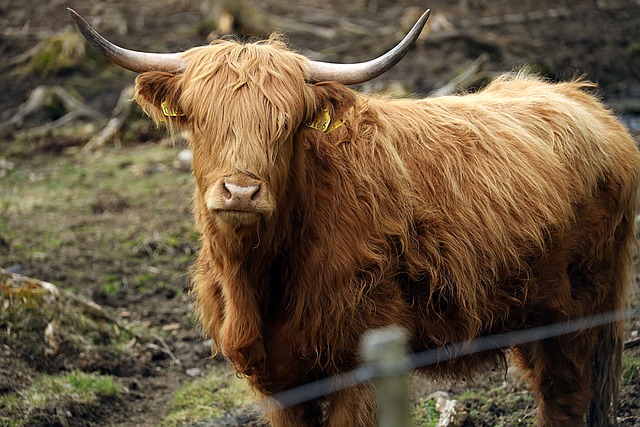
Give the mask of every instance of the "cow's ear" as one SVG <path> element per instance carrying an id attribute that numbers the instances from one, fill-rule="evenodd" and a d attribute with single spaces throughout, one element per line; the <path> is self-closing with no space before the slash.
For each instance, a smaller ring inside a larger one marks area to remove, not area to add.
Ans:
<path id="1" fill-rule="evenodd" d="M 354 105 L 355 101 L 355 97 L 352 91 L 345 86 L 341 84 L 333 82 L 322 82 L 314 85 L 315 97 L 315 111 L 312 112 L 311 118 L 316 117 L 320 114 L 324 108 L 328 108 L 332 117 L 342 117 L 346 111 Z"/>
<path id="2" fill-rule="evenodd" d="M 187 116 L 182 108 L 180 100 L 181 96 L 181 81 L 179 75 L 162 72 L 146 72 L 141 74 L 136 78 L 135 87 L 135 100 L 152 119 L 158 124 L 163 123 L 171 130 L 180 126 L 186 123 Z"/>

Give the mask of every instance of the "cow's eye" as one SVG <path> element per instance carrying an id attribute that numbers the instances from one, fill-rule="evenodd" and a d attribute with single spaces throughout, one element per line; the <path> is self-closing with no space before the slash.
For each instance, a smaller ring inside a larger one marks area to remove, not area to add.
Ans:
<path id="1" fill-rule="evenodd" d="M 282 126 L 284 130 L 289 130 L 290 128 L 290 117 L 286 116 L 285 116 L 283 121 Z"/>

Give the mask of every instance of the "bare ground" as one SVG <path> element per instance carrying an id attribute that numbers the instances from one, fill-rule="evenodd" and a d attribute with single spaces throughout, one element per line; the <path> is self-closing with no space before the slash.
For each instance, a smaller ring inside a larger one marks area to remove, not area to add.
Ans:
<path id="1" fill-rule="evenodd" d="M 117 426 L 153 426 L 164 413 L 174 392 L 199 369 L 203 372 L 218 361 L 210 360 L 190 311 L 186 273 L 199 244 L 190 221 L 191 175 L 172 166 L 179 147 L 173 147 L 143 119 L 124 128 L 118 148 L 110 145 L 91 155 L 80 155 L 78 149 L 89 137 L 87 133 L 48 132 L 30 137 L 23 129 L 42 125 L 63 115 L 60 106 L 31 114 L 22 124 L 0 130 L 0 155 L 14 164 L 8 176 L 0 179 L 0 191 L 14 194 L 13 203 L 0 206 L 0 266 L 52 282 L 98 303 L 122 321 L 162 337 L 178 364 L 156 339 L 135 346 L 128 358 L 114 359 L 102 354 L 59 354 L 53 357 L 21 352 L 7 344 L 0 349 L 0 394 L 23 388 L 44 373 L 79 368 L 113 374 L 128 392 L 124 397 L 103 402 L 96 408 L 66 421 L 72 425 Z M 528 65 L 556 80 L 583 73 L 600 84 L 606 100 L 632 122 L 639 112 L 640 86 L 640 3 L 630 0 L 558 1 L 397 1 L 325 2 L 269 0 L 260 4 L 265 16 L 286 18 L 274 25 L 286 33 L 293 47 L 316 59 L 350 62 L 367 59 L 390 47 L 413 22 L 417 12 L 427 7 L 433 10 L 434 27 L 395 69 L 362 90 L 398 90 L 424 95 L 440 87 L 482 54 L 489 54 L 484 69 L 489 74 Z M 44 65 L 28 69 L 20 57 L 32 47 L 55 34 L 74 31 L 64 7 L 73 7 L 115 42 L 130 48 L 154 51 L 180 50 L 205 43 L 213 27 L 205 22 L 196 3 L 180 0 L 145 2 L 115 0 L 86 3 L 16 1 L 0 1 L 0 54 L 3 76 L 0 80 L 0 123 L 11 118 L 36 86 L 58 84 L 78 95 L 94 109 L 109 117 L 122 89 L 133 82 L 134 75 L 100 61 L 91 53 L 79 63 L 57 68 Z M 637 376 L 622 392 L 619 412 L 624 426 L 640 425 L 640 381 Z M 237 17 L 235 29 L 260 37 L 268 31 Z M 488 409 L 486 419 L 476 418 L 473 425 L 495 425 L 497 416 Z M 40 425 L 54 425 L 58 411 L 53 408 Z M 476 381 L 479 388 L 502 382 L 494 377 Z M 415 389 L 422 394 L 432 390 L 433 385 L 419 381 Z M 629 323 L 628 338 L 640 329 L 639 319 Z M 33 195 L 25 181 L 40 185 L 45 190 Z M 522 387 L 508 384 L 509 395 L 517 396 Z M 318 29 L 335 29 L 331 35 Z M 637 357 L 638 349 L 627 352 Z"/>

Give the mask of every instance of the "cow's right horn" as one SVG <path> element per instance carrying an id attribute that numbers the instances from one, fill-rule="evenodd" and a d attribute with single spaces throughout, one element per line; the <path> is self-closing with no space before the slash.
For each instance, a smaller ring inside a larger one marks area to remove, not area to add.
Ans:
<path id="1" fill-rule="evenodd" d="M 324 81 L 334 81 L 349 85 L 363 83 L 381 75 L 390 69 L 399 62 L 414 44 L 428 20 L 430 15 L 430 10 L 426 10 L 406 36 L 393 48 L 383 55 L 366 62 L 351 64 L 331 63 L 316 61 L 310 61 L 307 65 L 307 70 L 310 80 L 315 82 Z"/>
<path id="2" fill-rule="evenodd" d="M 178 53 L 153 53 L 139 52 L 125 49 L 115 45 L 104 38 L 95 30 L 77 13 L 72 8 L 67 8 L 70 15 L 74 20 L 80 31 L 90 44 L 102 55 L 112 62 L 122 67 L 135 72 L 140 73 L 148 71 L 162 71 L 170 73 L 180 73 L 183 69 L 185 62 Z"/>

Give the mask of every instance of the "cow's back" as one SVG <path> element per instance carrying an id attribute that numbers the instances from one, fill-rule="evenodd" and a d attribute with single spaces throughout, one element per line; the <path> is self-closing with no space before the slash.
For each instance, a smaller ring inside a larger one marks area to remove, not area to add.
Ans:
<path id="1" fill-rule="evenodd" d="M 538 279 L 549 271 L 557 274 L 550 262 L 562 256 L 569 256 L 600 239 L 610 239 L 611 230 L 588 226 L 605 218 L 613 226 L 635 208 L 635 196 L 640 160 L 635 144 L 624 128 L 597 99 L 585 92 L 591 85 L 582 81 L 550 84 L 522 74 L 499 79 L 480 92 L 472 95 L 406 100 L 389 103 L 371 101 L 404 162 L 413 188 L 413 215 L 416 247 L 405 254 L 407 273 L 432 306 L 435 294 L 462 306 L 465 317 L 460 329 L 464 339 L 510 321 L 514 301 L 523 306 L 540 298 L 554 298 L 557 290 L 540 288 L 549 285 Z M 567 269 L 565 258 L 557 269 Z M 438 312 L 433 321 L 447 317 Z"/>

